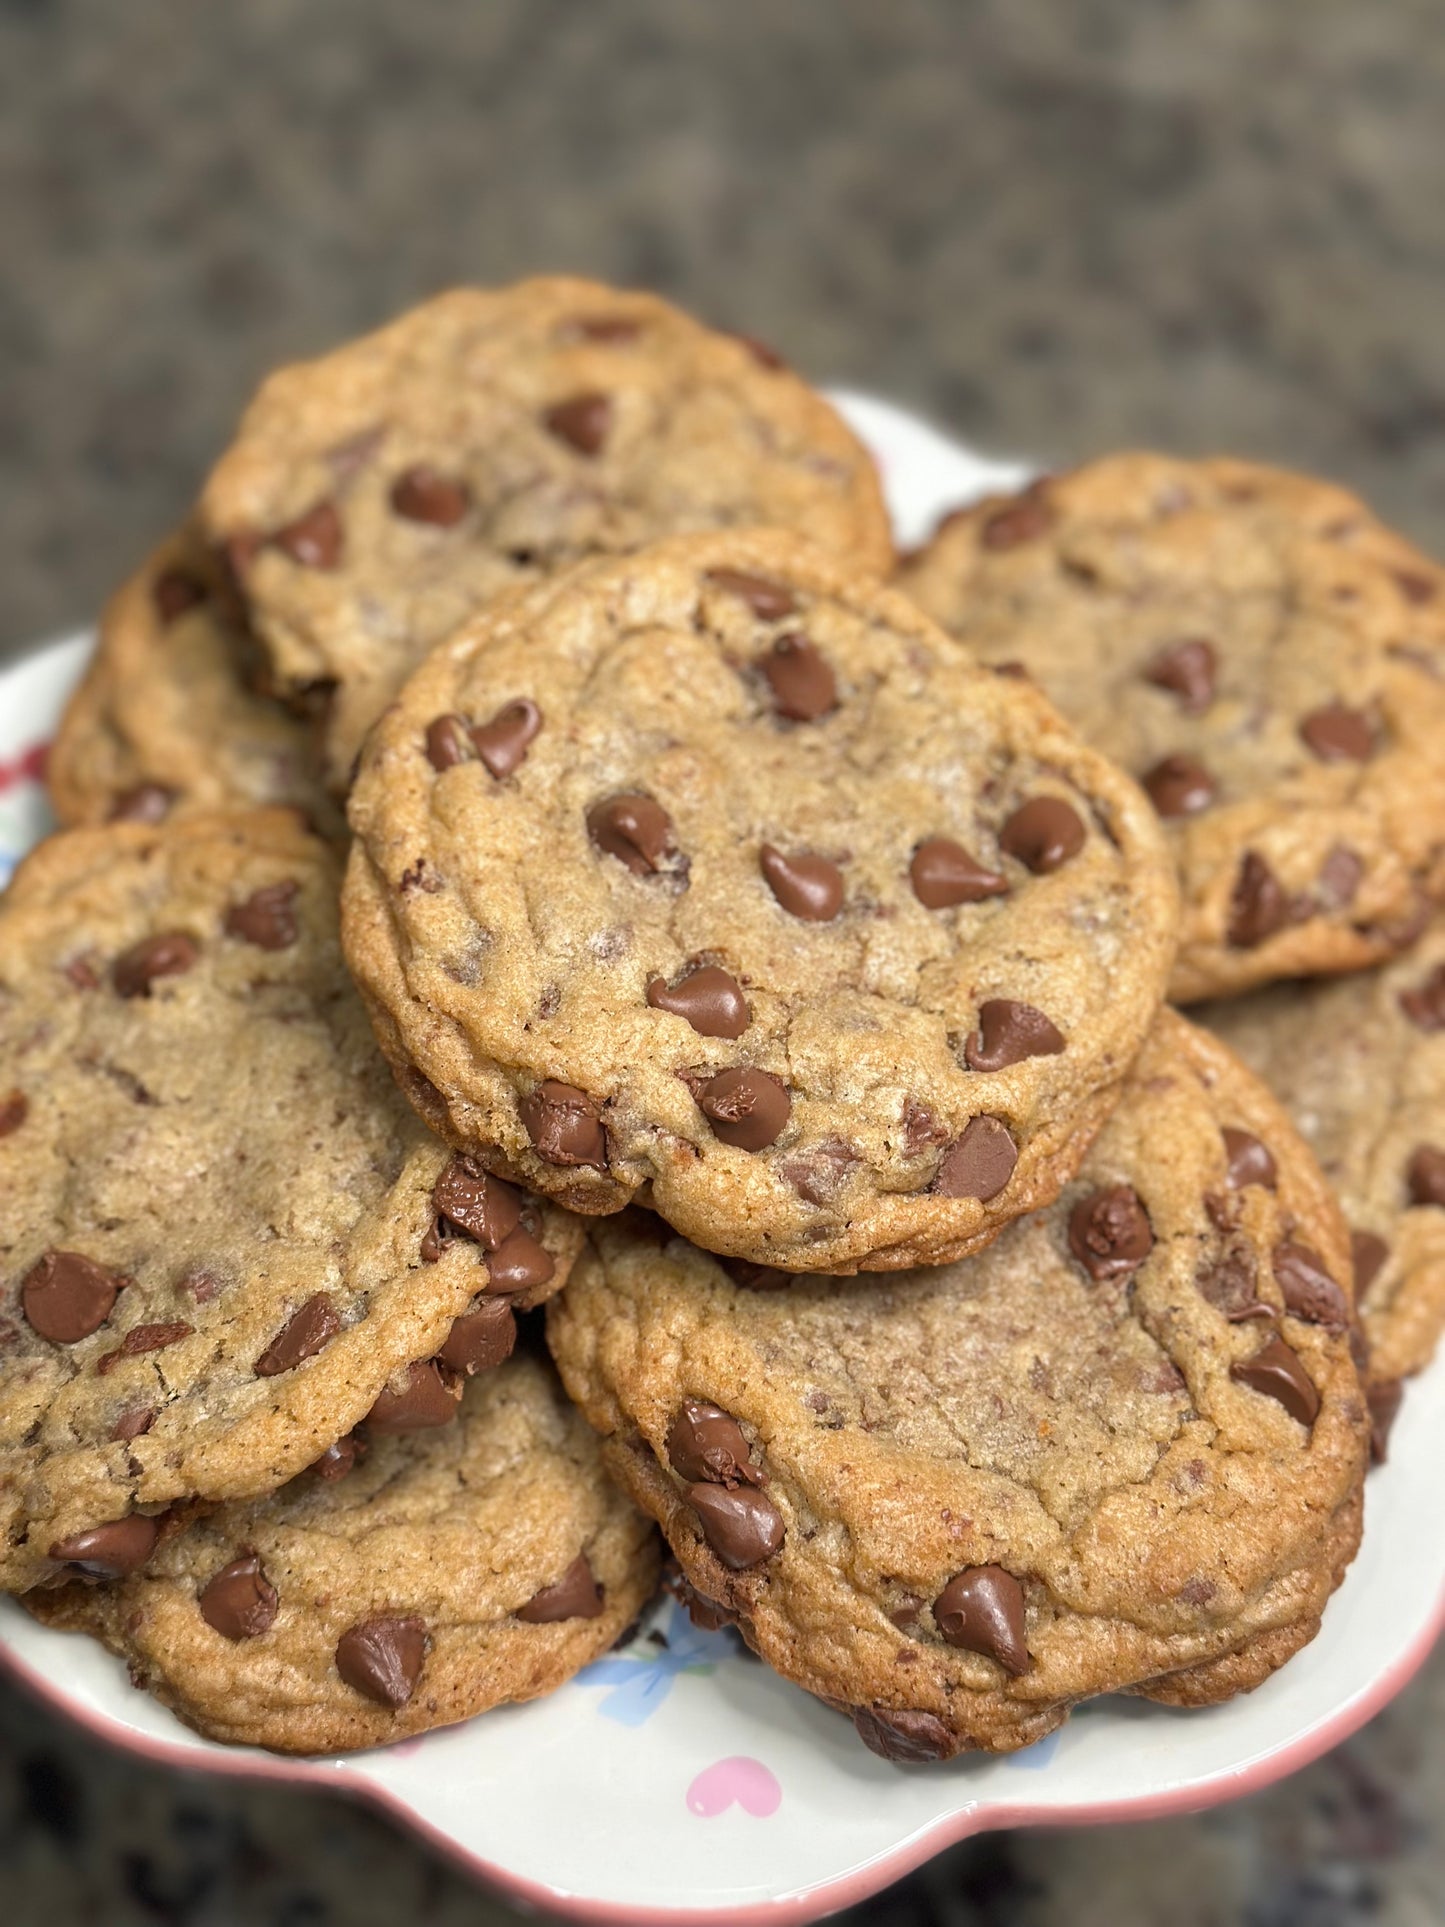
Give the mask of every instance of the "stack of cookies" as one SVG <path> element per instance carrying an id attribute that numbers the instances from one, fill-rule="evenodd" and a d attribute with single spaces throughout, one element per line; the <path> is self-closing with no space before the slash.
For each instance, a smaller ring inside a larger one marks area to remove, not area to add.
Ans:
<path id="1" fill-rule="evenodd" d="M 1028 1745 L 1100 1692 L 1204 1706 L 1255 1686 L 1309 1640 L 1359 1541 L 1365 1469 L 1445 1313 L 1445 923 L 1445 576 L 1333 488 L 1237 463 L 1118 457 L 962 512 L 900 564 L 869 456 L 830 407 L 757 343 L 712 332 L 656 298 L 555 278 L 440 297 L 375 335 L 265 383 L 187 523 L 115 597 L 49 765 L 62 830 L 27 859 L 0 904 L 0 1581 L 44 1621 L 97 1636 L 184 1719 L 214 1738 L 306 1753 L 376 1744 L 549 1691 L 618 1639 L 665 1580 L 702 1622 L 731 1625 L 779 1673 L 846 1713 L 874 1752 L 911 1762 Z"/>

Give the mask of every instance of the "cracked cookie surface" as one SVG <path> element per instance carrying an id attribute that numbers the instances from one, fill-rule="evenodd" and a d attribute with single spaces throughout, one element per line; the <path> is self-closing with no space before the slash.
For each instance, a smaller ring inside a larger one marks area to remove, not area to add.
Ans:
<path id="1" fill-rule="evenodd" d="M 657 297 L 559 276 L 496 290 L 456 289 L 318 360 L 278 371 L 262 387 L 203 492 L 202 511 L 210 537 L 226 545 L 281 688 L 329 697 L 325 727 L 331 780 L 343 789 L 364 732 L 423 653 L 498 592 L 594 553 L 631 550 L 668 533 L 722 526 L 785 525 L 878 572 L 892 565 L 890 526 L 870 457 L 829 403 L 752 344 L 708 329 Z"/>
<path id="2" fill-rule="evenodd" d="M 454 1392 L 450 1378 L 410 1386 L 408 1372 L 472 1330 L 466 1323 L 503 1285 L 531 1303 L 564 1280 L 579 1234 L 565 1213 L 531 1205 L 533 1237 L 520 1200 L 448 1154 L 399 1097 L 343 970 L 337 929 L 335 856 L 285 811 L 200 814 L 158 827 L 124 824 L 60 833 L 27 857 L 0 902 L 0 1586 L 17 1592 L 77 1569 L 94 1575 L 139 1564 L 176 1522 L 162 1508 L 267 1491 L 313 1462 L 385 1397 L 405 1411 L 427 1392 Z"/>
<path id="3" fill-rule="evenodd" d="M 1357 1542 L 1368 1420 L 1349 1348 L 1348 1243 L 1339 1209 L 1308 1151 L 1266 1089 L 1216 1041 L 1166 1010 L 1145 1045 L 1119 1107 L 1062 1197 L 965 1263 L 869 1281 L 799 1278 L 773 1290 L 743 1288 L 720 1265 L 640 1214 L 595 1226 L 567 1292 L 548 1309 L 548 1337 L 569 1391 L 604 1437 L 609 1466 L 661 1526 L 702 1609 L 736 1619 L 750 1644 L 785 1677 L 852 1711 L 865 1742 L 895 1758 L 942 1758 L 968 1747 L 1007 1750 L 1039 1738 L 1089 1695 L 1126 1689 L 1178 1704 L 1204 1704 L 1254 1685 L 1308 1639 Z"/>
<path id="4" fill-rule="evenodd" d="M 342 913 L 348 959 L 402 1083 L 433 1127 L 501 1172 L 584 1212 L 609 1213 L 638 1198 L 706 1248 L 797 1270 L 890 1269 L 964 1254 L 1057 1193 L 1103 1120 L 1157 1007 L 1175 939 L 1176 896 L 1168 855 L 1146 799 L 1074 735 L 1035 691 L 974 665 L 908 603 L 782 533 L 680 537 L 631 558 L 593 562 L 483 614 L 430 656 L 372 734 L 351 801 L 354 843 Z"/>
<path id="5" fill-rule="evenodd" d="M 899 573 L 899 586 L 987 661 L 1020 663 L 1087 738 L 1141 780 L 1164 818 L 1181 871 L 1184 919 L 1171 993 L 1177 1002 L 1230 994 L 1279 978 L 1360 969 L 1404 947 L 1445 878 L 1445 574 L 1343 491 L 1320 481 L 1236 460 L 1190 461 L 1123 453 L 955 514 Z"/>

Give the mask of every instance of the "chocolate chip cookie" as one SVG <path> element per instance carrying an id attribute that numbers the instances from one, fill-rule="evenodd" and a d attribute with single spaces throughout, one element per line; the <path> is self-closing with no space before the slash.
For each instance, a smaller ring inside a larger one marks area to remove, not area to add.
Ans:
<path id="1" fill-rule="evenodd" d="M 911 596 L 984 658 L 1029 672 L 1087 738 L 1140 778 L 1169 830 L 1182 875 L 1184 927 L 1171 991 L 1178 1001 L 1230 994 L 1277 978 L 1360 969 L 1401 949 L 1418 929 L 1423 906 L 1445 886 L 1445 573 L 1377 522 L 1357 499 L 1322 482 L 1234 460 L 1187 461 L 1124 453 L 951 517 L 899 577 Z"/>
<path id="2" fill-rule="evenodd" d="M 1368 1420 L 1349 1345 L 1348 1244 L 1341 1213 L 1309 1152 L 1269 1093 L 1220 1043 L 1166 1010 L 1147 1041 L 1118 1108 L 1063 1196 L 967 1262 L 878 1280 L 794 1279 L 785 1291 L 739 1277 L 640 1214 L 595 1227 L 566 1293 L 549 1308 L 547 1332 L 568 1389 L 604 1438 L 608 1466 L 661 1525 L 703 1612 L 734 1618 L 753 1647 L 786 1677 L 851 1711 L 864 1742 L 889 1757 L 917 1760 L 1023 1746 L 1058 1725 L 1081 1698 L 1122 1689 L 1178 1704 L 1204 1704 L 1252 1686 L 1307 1641 L 1357 1542 Z"/>
<path id="3" fill-rule="evenodd" d="M 334 1752 L 385 1743 L 552 1691 L 615 1642 L 653 1594 L 659 1568 L 653 1528 L 603 1473 L 596 1441 L 541 1360 L 519 1355 L 467 1387 L 456 1420 L 444 1428 L 374 1439 L 369 1452 L 339 1479 L 310 1471 L 269 1497 L 226 1505 L 165 1542 L 146 1570 L 109 1585 L 31 1593 L 25 1603 L 43 1622 L 94 1634 L 129 1663 L 131 1674 L 191 1725 L 214 1739 L 294 1753 Z"/>
<path id="4" fill-rule="evenodd" d="M 868 453 L 827 403 L 757 345 L 709 330 L 659 298 L 569 278 L 541 278 L 496 291 L 453 290 L 320 360 L 279 371 L 264 384 L 203 493 L 203 515 L 212 538 L 225 545 L 282 688 L 325 708 L 330 777 L 342 789 L 365 731 L 422 653 L 498 592 L 597 552 L 627 551 L 671 532 L 762 523 L 786 526 L 877 571 L 891 566 L 891 537 L 881 493 Z"/>
<path id="5" fill-rule="evenodd" d="M 1280 985 L 1241 999 L 1206 1006 L 1200 1016 L 1271 1085 L 1333 1181 L 1353 1230 L 1356 1288 L 1374 1379 L 1387 1384 L 1428 1364 L 1445 1323 L 1445 922 L 1439 919 L 1412 950 L 1382 969 L 1327 982 Z"/>
<path id="6" fill-rule="evenodd" d="M 101 1578 L 139 1566 L 189 1502 L 264 1493 L 317 1459 L 369 1412 L 399 1424 L 451 1409 L 461 1378 L 504 1352 L 512 1318 L 498 1291 L 534 1303 L 564 1279 L 579 1237 L 564 1213 L 539 1210 L 431 1137 L 397 1094 L 342 967 L 336 924 L 337 871 L 331 851 L 283 811 L 189 816 L 163 826 L 124 824 L 63 832 L 22 863 L 0 906 L 0 1588 L 17 1591 L 71 1572 Z"/>
<path id="7" fill-rule="evenodd" d="M 311 728 L 290 711 L 250 686 L 247 667 L 253 650 L 221 566 L 192 527 L 169 538 L 113 597 L 102 617 L 96 651 L 69 703 L 47 760 L 46 781 L 56 813 L 66 825 L 119 820 L 157 822 L 184 810 L 253 805 L 295 805 L 318 832 L 334 837 L 344 834 L 344 823 L 322 780 Z"/>
<path id="8" fill-rule="evenodd" d="M 587 1213 L 612 1213 L 637 1198 L 707 1249 L 796 1270 L 888 1269 L 961 1256 L 1058 1193 L 1105 1117 L 1156 1009 L 1172 955 L 1177 901 L 1167 850 L 1143 794 L 1070 731 L 1033 689 L 978 667 L 906 601 L 783 533 L 760 531 L 675 538 L 631 558 L 597 560 L 477 617 L 419 668 L 371 737 L 352 798 L 353 850 L 342 914 L 348 958 L 402 1083 L 433 1127 L 493 1169 Z"/>

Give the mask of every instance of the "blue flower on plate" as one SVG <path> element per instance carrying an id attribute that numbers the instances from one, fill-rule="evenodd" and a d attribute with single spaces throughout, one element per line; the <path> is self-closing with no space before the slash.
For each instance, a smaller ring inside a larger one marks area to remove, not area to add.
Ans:
<path id="1" fill-rule="evenodd" d="M 650 1629 L 635 1644 L 645 1650 L 608 1654 L 583 1669 L 575 1678 L 576 1685 L 610 1687 L 597 1709 L 602 1716 L 629 1727 L 642 1726 L 664 1703 L 676 1678 L 683 1674 L 707 1675 L 737 1650 L 727 1632 L 706 1632 L 694 1627 L 683 1609 L 669 1601 L 665 1629 Z"/>

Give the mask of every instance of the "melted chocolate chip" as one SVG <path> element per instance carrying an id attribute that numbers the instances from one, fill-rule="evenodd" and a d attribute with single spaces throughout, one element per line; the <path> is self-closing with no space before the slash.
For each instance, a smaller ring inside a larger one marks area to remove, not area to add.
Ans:
<path id="1" fill-rule="evenodd" d="M 1258 1297 L 1255 1265 L 1252 1250 L 1246 1245 L 1232 1245 L 1202 1264 L 1196 1274 L 1196 1285 L 1203 1296 L 1232 1323 L 1255 1319 L 1274 1319 L 1274 1307 Z"/>
<path id="2" fill-rule="evenodd" d="M 900 1119 L 903 1133 L 903 1151 L 905 1156 L 911 1158 L 921 1155 L 925 1150 L 944 1143 L 948 1133 L 929 1108 L 911 1097 L 905 1100 Z"/>
<path id="3" fill-rule="evenodd" d="M 1227 1161 L 1226 1181 L 1230 1189 L 1237 1190 L 1252 1186 L 1260 1186 L 1272 1191 L 1277 1188 L 1277 1166 L 1272 1153 L 1262 1141 L 1248 1132 L 1234 1127 L 1224 1127 L 1221 1133 Z"/>
<path id="4" fill-rule="evenodd" d="M 542 417 L 549 432 L 584 456 L 593 457 L 600 452 L 610 431 L 613 410 L 611 398 L 603 393 L 589 392 L 572 397 L 547 409 Z"/>
<path id="5" fill-rule="evenodd" d="M 1016 1577 L 994 1564 L 963 1569 L 950 1580 L 933 1604 L 933 1617 L 942 1637 L 950 1646 L 984 1655 L 996 1661 L 1010 1676 L 1022 1676 L 1031 1666 L 1026 1642 L 1024 1595 Z"/>
<path id="6" fill-rule="evenodd" d="M 971 1119 L 960 1136 L 944 1152 L 930 1190 L 939 1195 L 988 1201 L 1005 1188 L 1017 1163 L 1018 1151 L 1016 1143 L 1005 1124 L 994 1116 L 980 1115 Z"/>
<path id="7" fill-rule="evenodd" d="M 1011 501 L 990 513 L 983 522 L 979 537 L 982 548 L 992 551 L 1004 551 L 1038 539 L 1047 533 L 1053 524 L 1053 513 L 1044 496 L 1035 484 Z"/>
<path id="8" fill-rule="evenodd" d="M 325 571 L 335 570 L 341 562 L 343 547 L 343 529 L 339 514 L 331 502 L 321 502 L 291 523 L 274 532 L 271 541 L 294 561 L 305 567 Z"/>
<path id="9" fill-rule="evenodd" d="M 504 1297 L 480 1299 L 472 1310 L 459 1316 L 454 1322 L 446 1341 L 437 1355 L 438 1361 L 451 1372 L 470 1377 L 495 1367 L 511 1355 L 516 1342 L 517 1328 L 514 1313 Z"/>
<path id="10" fill-rule="evenodd" d="M 811 640 L 801 633 L 791 632 L 780 637 L 760 660 L 758 666 L 768 684 L 776 714 L 798 723 L 814 721 L 834 710 L 839 700 L 834 672 L 826 659 Z"/>
<path id="11" fill-rule="evenodd" d="M 722 568 L 708 571 L 705 579 L 724 592 L 738 596 L 761 621 L 779 620 L 793 614 L 798 606 L 792 589 L 782 583 L 744 571 Z"/>
<path id="12" fill-rule="evenodd" d="M 0 1102 L 0 1140 L 15 1133 L 25 1121 L 29 1110 L 28 1100 L 23 1092 L 13 1088 Z"/>
<path id="13" fill-rule="evenodd" d="M 995 1072 L 1036 1056 L 1057 1054 L 1065 1050 L 1065 1039 L 1048 1017 L 1034 1006 L 1013 999 L 987 999 L 979 1006 L 979 1030 L 969 1038 L 965 1047 L 965 1062 L 975 1072 Z"/>
<path id="14" fill-rule="evenodd" d="M 677 850 L 672 822 L 666 811 L 651 797 L 636 793 L 619 795 L 593 805 L 586 814 L 589 835 L 599 850 L 623 863 L 631 873 L 642 876 L 658 872 Z"/>
<path id="15" fill-rule="evenodd" d="M 670 987 L 660 975 L 647 984 L 646 998 L 649 1006 L 682 1018 L 700 1035 L 736 1040 L 751 1023 L 751 1013 L 737 981 L 727 972 L 716 966 L 702 966 L 691 971 Z"/>
<path id="16" fill-rule="evenodd" d="M 439 773 L 471 759 L 474 751 L 471 735 L 463 718 L 454 713 L 446 713 L 433 719 L 426 729 L 425 748 L 430 765 Z"/>
<path id="17" fill-rule="evenodd" d="M 1249 1359 L 1235 1362 L 1230 1369 L 1231 1378 L 1257 1392 L 1274 1399 L 1294 1418 L 1307 1427 L 1312 1424 L 1320 1408 L 1319 1393 L 1305 1371 L 1297 1354 L 1278 1337 L 1272 1337 Z"/>
<path id="18" fill-rule="evenodd" d="M 788 1122 L 791 1110 L 791 1096 L 786 1086 L 775 1076 L 755 1068 L 736 1067 L 720 1072 L 697 1090 L 697 1102 L 712 1126 L 714 1135 L 724 1143 L 744 1151 L 757 1152 L 774 1143 Z"/>
<path id="19" fill-rule="evenodd" d="M 1254 948 L 1282 930 L 1290 921 L 1290 907 L 1282 886 L 1264 859 L 1251 850 L 1243 859 L 1231 898 L 1227 931 L 1228 944 L 1237 948 Z"/>
<path id="20" fill-rule="evenodd" d="M 154 825 L 165 820 L 176 797 L 176 792 L 157 783 L 142 783 L 126 790 L 116 797 L 107 815 L 108 822 L 133 822 Z"/>
<path id="21" fill-rule="evenodd" d="M 341 1329 L 341 1321 L 331 1296 L 325 1292 L 315 1294 L 303 1303 L 281 1328 L 253 1367 L 257 1376 L 270 1377 L 287 1372 L 322 1350 Z"/>
<path id="22" fill-rule="evenodd" d="M 1407 1185 L 1411 1204 L 1417 1206 L 1445 1206 L 1445 1151 L 1432 1145 L 1421 1145 L 1412 1153 L 1407 1169 Z"/>
<path id="23" fill-rule="evenodd" d="M 481 760 L 494 778 L 500 781 L 513 774 L 525 760 L 530 746 L 543 726 L 543 715 L 537 704 L 529 698 L 519 698 L 505 705 L 486 723 L 476 726 L 471 732 L 471 739 Z"/>
<path id="24" fill-rule="evenodd" d="M 1026 802 L 1007 819 L 998 838 L 1001 850 L 1036 874 L 1049 874 L 1077 854 L 1085 842 L 1085 827 L 1077 812 L 1066 802 L 1055 797 L 1039 796 Z"/>
<path id="25" fill-rule="evenodd" d="M 97 1331 L 110 1315 L 123 1281 L 90 1258 L 73 1251 L 54 1249 L 46 1252 L 28 1272 L 22 1284 L 20 1296 L 22 1312 L 36 1334 L 53 1343 L 74 1344 Z"/>
<path id="26" fill-rule="evenodd" d="M 1352 1230 L 1351 1238 L 1354 1286 L 1357 1297 L 1362 1296 L 1389 1256 L 1389 1244 L 1374 1233 L 1364 1230 Z"/>
<path id="27" fill-rule="evenodd" d="M 354 1625 L 339 1639 L 334 1656 L 340 1677 L 363 1696 L 394 1710 L 406 1705 L 413 1695 L 424 1666 L 427 1640 L 424 1621 L 418 1616 L 377 1616 Z"/>
<path id="28" fill-rule="evenodd" d="M 194 1327 L 183 1321 L 170 1321 L 138 1324 L 127 1333 L 118 1348 L 102 1356 L 97 1362 L 97 1373 L 104 1376 L 124 1359 L 149 1354 L 167 1348 L 192 1334 Z"/>
<path id="29" fill-rule="evenodd" d="M 457 1417 L 459 1390 L 453 1377 L 433 1360 L 414 1362 L 388 1382 L 367 1414 L 366 1425 L 373 1436 L 389 1436 L 436 1428 L 449 1424 Z"/>
<path id="30" fill-rule="evenodd" d="M 206 586 L 194 576 L 181 568 L 170 568 L 161 573 L 153 584 L 152 597 L 156 611 L 163 625 L 168 626 L 188 610 L 204 602 L 207 596 Z"/>
<path id="31" fill-rule="evenodd" d="M 270 1630 L 279 1612 L 279 1595 L 265 1574 L 258 1554 L 249 1550 L 216 1572 L 196 1597 L 198 1609 L 206 1623 L 228 1640 L 235 1642 L 258 1637 Z"/>
<path id="32" fill-rule="evenodd" d="M 1160 650 L 1142 672 L 1146 681 L 1179 696 L 1181 708 L 1188 714 L 1201 714 L 1209 707 L 1214 697 L 1217 669 L 1216 651 L 1210 641 L 1195 637 Z"/>
<path id="33" fill-rule="evenodd" d="M 521 1196 L 513 1186 L 489 1173 L 467 1154 L 454 1153 L 433 1187 L 433 1203 L 440 1214 L 489 1250 L 494 1250 L 518 1228 L 521 1218 Z"/>
<path id="34" fill-rule="evenodd" d="M 689 1397 L 683 1400 L 671 1423 L 666 1440 L 666 1450 L 673 1469 L 688 1482 L 706 1481 L 733 1487 L 743 1483 L 755 1486 L 765 1483 L 761 1473 L 751 1464 L 748 1443 L 737 1421 L 717 1405 Z"/>
<path id="35" fill-rule="evenodd" d="M 1302 1320 L 1321 1325 L 1334 1332 L 1343 1332 L 1349 1323 L 1350 1307 L 1346 1294 L 1327 1271 L 1319 1254 L 1309 1247 L 1292 1241 L 1286 1241 L 1276 1246 L 1273 1253 L 1273 1271 L 1288 1311 Z"/>
<path id="36" fill-rule="evenodd" d="M 555 1261 L 544 1245 L 525 1228 L 519 1226 L 488 1256 L 489 1292 L 508 1294 L 525 1294 L 548 1282 L 555 1273 Z"/>
<path id="37" fill-rule="evenodd" d="M 154 981 L 188 972 L 197 961 L 201 950 L 194 938 L 182 931 L 169 931 L 143 940 L 122 953 L 113 963 L 111 973 L 112 984 L 119 995 L 126 998 L 149 996 Z"/>
<path id="38" fill-rule="evenodd" d="M 405 519 L 445 528 L 453 527 L 466 516 L 471 499 L 467 484 L 459 478 L 448 476 L 425 464 L 412 467 L 397 477 L 390 492 L 390 502 L 394 511 Z"/>
<path id="39" fill-rule="evenodd" d="M 158 1519 L 135 1513 L 50 1544 L 49 1557 L 71 1568 L 77 1576 L 94 1581 L 115 1580 L 137 1570 L 149 1559 L 159 1537 L 160 1523 Z"/>
<path id="40" fill-rule="evenodd" d="M 1068 1232 L 1069 1250 L 1095 1281 L 1127 1275 L 1137 1269 L 1153 1249 L 1154 1237 L 1148 1215 L 1136 1191 L 1125 1183 L 1099 1189 L 1076 1202 L 1070 1214 Z"/>
<path id="41" fill-rule="evenodd" d="M 575 1619 L 592 1619 L 600 1616 L 605 1608 L 603 1594 L 585 1554 L 579 1554 L 557 1581 L 538 1590 L 527 1603 L 516 1610 L 515 1617 L 528 1623 L 543 1624 Z"/>
<path id="42" fill-rule="evenodd" d="M 1217 793 L 1217 783 L 1201 763 L 1186 755 L 1172 753 L 1153 766 L 1140 781 L 1159 815 L 1169 820 L 1201 812 L 1210 806 Z"/>
<path id="43" fill-rule="evenodd" d="M 558 1166 L 606 1168 L 607 1146 L 600 1108 L 595 1099 L 578 1088 L 550 1078 L 536 1087 L 519 1105 L 520 1118 L 540 1158 Z"/>
<path id="44" fill-rule="evenodd" d="M 963 846 L 948 838 L 936 837 L 921 842 L 913 853 L 909 872 L 912 889 L 919 902 L 929 909 L 942 909 L 1008 894 L 1009 885 L 1003 876 L 979 863 Z"/>
<path id="45" fill-rule="evenodd" d="M 844 884 L 841 870 L 827 859 L 812 853 L 785 854 L 769 844 L 763 844 L 759 856 L 761 871 L 779 905 L 789 914 L 801 920 L 827 922 L 837 916 L 843 904 Z"/>
<path id="46" fill-rule="evenodd" d="M 932 1713 L 916 1709 L 872 1707 L 854 1707 L 851 1716 L 858 1736 L 872 1753 L 893 1762 L 919 1764 L 945 1760 L 956 1750 L 956 1743 L 948 1728 Z"/>
<path id="47" fill-rule="evenodd" d="M 1352 761 L 1361 762 L 1369 759 L 1374 751 L 1374 735 L 1369 719 L 1361 712 L 1337 703 L 1317 709 L 1302 720 L 1299 727 L 1300 737 L 1316 757 L 1325 762 Z"/>
<path id="48" fill-rule="evenodd" d="M 276 951 L 289 947 L 297 941 L 300 927 L 295 902 L 301 888 L 295 880 L 285 880 L 258 889 L 240 903 L 229 907 L 223 920 L 226 934 L 266 950 Z"/>
<path id="49" fill-rule="evenodd" d="M 368 1447 L 365 1440 L 353 1433 L 334 1441 L 313 1465 L 312 1469 L 322 1481 L 334 1482 L 348 1475 L 366 1454 Z"/>
<path id="50" fill-rule="evenodd" d="M 1399 1004 L 1404 1013 L 1417 1028 L 1428 1034 L 1445 1029 L 1445 963 L 1435 967 L 1420 984 L 1399 994 Z"/>
<path id="51" fill-rule="evenodd" d="M 741 1487 L 732 1488 L 704 1481 L 688 1485 L 684 1495 L 698 1517 L 704 1539 L 723 1564 L 733 1570 L 746 1570 L 775 1555 L 786 1536 L 783 1519 L 774 1503 L 760 1492 Z"/>

